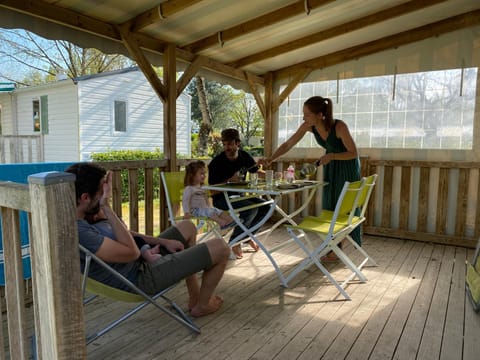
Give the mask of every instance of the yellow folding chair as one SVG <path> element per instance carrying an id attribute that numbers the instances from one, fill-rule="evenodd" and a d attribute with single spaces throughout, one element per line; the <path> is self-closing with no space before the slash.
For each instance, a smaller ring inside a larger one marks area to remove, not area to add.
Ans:
<path id="1" fill-rule="evenodd" d="M 177 221 L 183 219 L 182 202 L 182 198 L 184 187 L 184 181 L 185 171 L 179 171 L 177 172 L 161 172 L 161 178 L 165 193 L 170 223 L 174 226 Z M 197 223 L 197 230 L 207 227 L 199 242 L 214 234 L 218 237 L 222 237 L 220 230 L 220 226 L 212 219 L 205 217 L 194 217 L 190 218 Z"/>
<path id="2" fill-rule="evenodd" d="M 117 301 L 136 303 L 140 304 L 127 312 L 119 318 L 109 323 L 108 325 L 94 333 L 88 335 L 86 341 L 87 345 L 114 328 L 121 323 L 129 318 L 147 305 L 151 304 L 161 311 L 196 333 L 200 333 L 200 330 L 190 317 L 172 300 L 168 298 L 165 294 L 172 289 L 175 285 L 165 289 L 154 295 L 150 296 L 144 292 L 122 275 L 83 246 L 79 245 L 81 253 L 85 258 L 85 264 L 82 285 L 82 289 L 84 296 L 84 304 L 86 304 L 98 296 L 102 296 Z M 131 292 L 115 288 L 104 284 L 88 277 L 90 267 L 92 260 L 101 266 L 105 271 L 109 272 L 131 289 Z M 176 312 L 173 312 L 156 301 L 161 298 Z M 87 292 L 92 295 L 87 297 Z"/>
<path id="3" fill-rule="evenodd" d="M 287 283 L 295 276 L 302 271 L 314 264 L 319 268 L 322 272 L 347 300 L 351 299 L 345 290 L 346 285 L 356 276 L 362 281 L 367 280 L 358 268 L 339 247 L 338 244 L 356 227 L 363 221 L 357 216 L 355 216 L 355 211 L 358 207 L 359 201 L 363 193 L 365 182 L 365 178 L 355 182 L 345 182 L 335 208 L 334 212 L 326 212 L 322 211 L 318 217 L 307 217 L 301 221 L 301 223 L 295 226 L 291 225 L 286 226 L 289 233 L 293 239 L 307 255 L 303 261 L 296 265 L 286 278 Z M 320 260 L 321 256 L 326 254 L 330 251 L 335 252 L 341 261 L 352 271 L 352 275 L 340 284 L 336 281 L 330 273 L 322 264 Z M 320 239 L 320 244 L 314 245 L 319 242 L 315 238 Z"/>
<path id="4" fill-rule="evenodd" d="M 365 215 L 372 192 L 376 183 L 377 173 L 364 178 L 364 184 L 361 192 L 360 192 L 355 213 L 351 220 L 351 230 L 344 238 L 351 243 L 357 251 L 361 253 L 363 257 L 363 259 L 359 265 L 356 265 L 351 261 L 350 266 L 355 268 L 357 273 L 361 274 L 360 280 L 366 281 L 366 277 L 361 272 L 361 270 L 369 261 L 372 266 L 376 266 L 377 264 L 372 257 L 367 254 L 363 247 L 356 243 L 350 235 L 351 231 L 358 227 L 366 220 Z M 322 221 L 328 222 L 332 221 L 333 215 L 333 211 L 323 210 L 318 218 Z M 343 262 L 349 262 L 350 260 L 339 247 L 336 250 L 337 255 Z M 344 215 L 337 219 L 336 223 L 346 222 L 350 219 Z"/>

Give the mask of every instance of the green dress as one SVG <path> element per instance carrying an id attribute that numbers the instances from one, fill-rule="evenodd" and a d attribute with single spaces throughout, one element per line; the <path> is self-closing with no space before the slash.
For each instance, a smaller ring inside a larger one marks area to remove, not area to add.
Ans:
<path id="1" fill-rule="evenodd" d="M 358 158 L 354 159 L 348 160 L 333 160 L 323 166 L 323 171 L 324 181 L 329 183 L 323 187 L 323 196 L 322 205 L 324 209 L 333 211 L 334 210 L 342 189 L 344 185 L 345 181 L 353 182 L 354 181 L 360 180 L 360 163 Z M 347 151 L 341 139 L 337 138 L 336 133 L 336 126 L 339 120 L 335 120 L 334 126 L 329 133 L 326 141 L 322 138 L 314 126 L 312 126 L 312 131 L 317 142 L 321 146 L 326 149 L 326 153 L 341 153 Z M 351 233 L 351 235 L 354 241 L 361 245 L 361 237 L 360 226 Z"/>

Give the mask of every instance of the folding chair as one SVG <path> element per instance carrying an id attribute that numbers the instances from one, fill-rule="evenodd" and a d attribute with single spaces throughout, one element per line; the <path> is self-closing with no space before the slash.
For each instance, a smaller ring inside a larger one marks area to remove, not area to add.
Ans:
<path id="1" fill-rule="evenodd" d="M 367 280 L 358 268 L 339 247 L 338 244 L 355 228 L 365 220 L 355 215 L 355 211 L 358 207 L 359 201 L 363 193 L 366 179 L 364 177 L 362 180 L 354 182 L 345 182 L 335 208 L 333 212 L 323 212 L 317 217 L 307 217 L 299 224 L 295 226 L 291 225 L 287 225 L 287 229 L 292 238 L 308 256 L 293 269 L 286 279 L 287 283 L 300 272 L 314 264 L 319 268 L 322 272 L 347 300 L 351 299 L 345 290 L 346 284 L 356 276 L 363 282 Z M 352 272 L 350 276 L 340 284 L 336 281 L 330 273 L 321 263 L 320 257 L 328 253 L 330 251 L 335 252 L 339 258 Z M 318 246 L 314 246 L 314 238 L 310 239 L 310 234 L 322 241 Z"/>
<path id="2" fill-rule="evenodd" d="M 374 174 L 364 178 L 364 185 L 358 199 L 356 213 L 351 220 L 352 231 L 363 223 L 366 219 L 365 215 L 372 192 L 376 182 L 377 174 Z M 366 252 L 361 246 L 354 241 L 352 237 L 349 234 L 344 238 L 354 246 L 354 248 L 362 254 L 364 258 L 359 265 L 350 264 L 356 268 L 357 272 L 361 273 L 361 269 L 370 261 L 372 266 L 377 266 L 377 264 Z M 331 222 L 333 215 L 333 211 L 323 210 L 319 217 L 322 221 Z M 337 256 L 341 257 L 346 255 L 338 248 L 336 250 Z M 349 219 L 339 218 L 336 222 L 344 222 Z M 366 277 L 362 274 L 363 281 L 366 281 Z"/>
<path id="3" fill-rule="evenodd" d="M 184 218 L 178 214 L 182 213 L 182 196 L 184 188 L 184 181 L 185 171 L 179 171 L 177 172 L 161 172 L 161 176 L 162 182 L 166 196 L 169 218 L 172 225 L 175 225 L 177 221 Z M 222 237 L 219 225 L 212 219 L 205 217 L 192 217 L 191 219 L 197 222 L 197 231 L 205 226 L 206 226 L 206 231 L 198 241 L 202 241 L 214 233 L 218 237 Z"/>
<path id="4" fill-rule="evenodd" d="M 148 295 L 126 278 L 80 244 L 80 250 L 85 256 L 85 265 L 82 284 L 82 289 L 84 296 L 84 304 L 88 303 L 99 295 L 118 301 L 136 303 L 141 303 L 116 320 L 113 321 L 102 329 L 93 334 L 88 335 L 86 341 L 87 345 L 99 337 L 111 330 L 149 304 L 153 305 L 158 309 L 196 333 L 200 333 L 200 329 L 193 321 L 175 302 L 168 298 L 165 294 L 175 286 L 175 285 L 161 291 L 153 296 Z M 90 266 L 92 260 L 123 282 L 127 286 L 131 288 L 132 292 L 121 290 L 104 284 L 88 277 Z M 176 313 L 173 312 L 157 302 L 158 297 L 164 299 L 173 309 Z M 86 298 L 86 292 L 93 294 Z"/>
<path id="5" fill-rule="evenodd" d="M 467 263 L 466 285 L 466 291 L 475 312 L 480 312 L 480 238 L 477 244 L 476 250 L 473 257 L 473 261 L 471 263 Z"/>

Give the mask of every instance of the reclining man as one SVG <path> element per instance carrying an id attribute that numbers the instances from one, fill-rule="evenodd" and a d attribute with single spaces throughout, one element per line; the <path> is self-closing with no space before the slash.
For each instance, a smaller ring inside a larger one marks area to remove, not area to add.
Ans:
<path id="1" fill-rule="evenodd" d="M 104 169 L 92 163 L 77 163 L 65 170 L 76 175 L 75 183 L 77 204 L 77 219 L 80 244 L 85 247 L 105 262 L 109 263 L 119 272 L 145 292 L 153 295 L 185 278 L 189 296 L 188 307 L 192 316 L 197 317 L 207 315 L 216 311 L 222 306 L 223 299 L 213 293 L 223 275 L 229 256 L 229 249 L 222 238 L 214 238 L 196 246 L 196 227 L 191 221 L 183 221 L 161 233 L 158 238 L 144 237 L 154 245 L 160 244 L 171 253 L 160 257 L 155 263 L 146 263 L 142 261 L 139 250 L 131 233 L 110 207 L 109 200 L 111 193 L 112 176 Z M 86 215 L 98 213 L 101 208 L 111 225 L 115 239 L 104 236 L 92 225 L 85 220 Z M 106 273 L 99 265 L 91 263 L 89 276 L 110 286 L 129 291 L 128 287 L 113 276 Z M 196 273 L 203 270 L 201 285 L 199 284 Z M 81 259 L 82 269 L 84 265 L 84 259 Z"/>

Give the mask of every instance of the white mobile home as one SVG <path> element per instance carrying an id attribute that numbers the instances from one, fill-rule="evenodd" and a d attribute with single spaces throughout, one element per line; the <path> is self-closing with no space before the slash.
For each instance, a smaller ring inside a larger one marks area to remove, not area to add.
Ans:
<path id="1" fill-rule="evenodd" d="M 89 160 L 92 153 L 104 152 L 110 150 L 119 150 L 140 149 L 150 151 L 157 149 L 163 150 L 163 105 L 141 71 L 136 68 L 122 70 L 72 79 L 67 79 L 48 84 L 0 93 L 1 128 L 0 145 L 2 154 L 0 162 L 16 162 L 8 158 L 14 158 L 14 152 L 26 153 L 30 150 L 32 160 L 49 162 L 56 161 L 80 161 Z M 190 143 L 190 95 L 182 94 L 177 100 L 177 153 L 189 156 L 191 152 Z M 18 145 L 19 139 L 35 145 L 30 149 L 26 149 L 27 145 Z M 11 143 L 17 142 L 16 147 Z"/>

